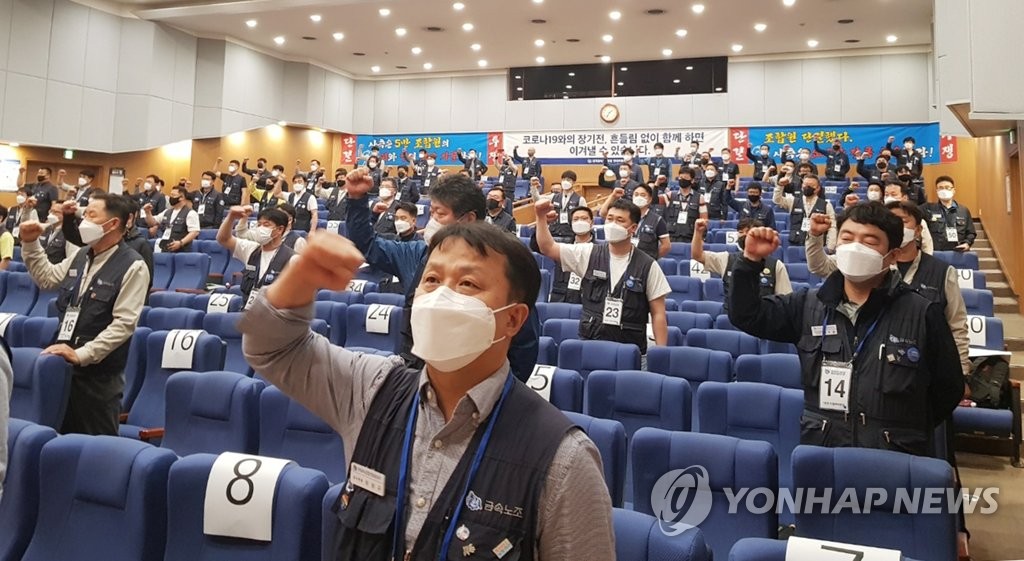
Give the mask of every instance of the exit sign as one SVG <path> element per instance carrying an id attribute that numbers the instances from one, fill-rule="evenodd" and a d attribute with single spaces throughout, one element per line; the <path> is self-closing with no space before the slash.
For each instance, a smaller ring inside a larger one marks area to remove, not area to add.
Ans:
<path id="1" fill-rule="evenodd" d="M 68 149 L 64 151 L 64 159 L 70 160 L 74 158 L 74 150 Z"/>

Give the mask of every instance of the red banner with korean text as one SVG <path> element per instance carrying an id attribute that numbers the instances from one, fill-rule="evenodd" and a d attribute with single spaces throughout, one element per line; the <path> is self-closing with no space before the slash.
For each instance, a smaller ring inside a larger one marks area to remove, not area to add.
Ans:
<path id="1" fill-rule="evenodd" d="M 940 159 L 941 163 L 952 163 L 958 161 L 958 145 L 956 136 L 942 135 L 940 141 Z"/>
<path id="2" fill-rule="evenodd" d="M 500 162 L 496 160 L 499 152 L 503 151 L 504 141 L 504 134 L 500 132 L 488 132 L 487 151 L 488 151 L 487 160 L 490 164 L 496 165 L 500 165 Z"/>
<path id="3" fill-rule="evenodd" d="M 749 129 L 745 128 L 729 128 L 729 148 L 732 155 L 733 162 L 740 164 L 745 164 L 750 163 L 747 154 L 747 147 L 750 140 L 749 135 Z"/>
<path id="4" fill-rule="evenodd" d="M 340 166 L 355 166 L 359 155 L 358 152 L 357 139 L 356 135 L 348 134 L 339 134 L 341 150 L 340 151 Z"/>

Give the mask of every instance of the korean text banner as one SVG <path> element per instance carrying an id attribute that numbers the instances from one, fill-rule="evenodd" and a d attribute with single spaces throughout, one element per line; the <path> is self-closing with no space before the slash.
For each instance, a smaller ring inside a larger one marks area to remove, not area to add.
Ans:
<path id="1" fill-rule="evenodd" d="M 401 156 L 404 151 L 416 155 L 420 149 L 424 149 L 429 153 L 436 153 L 438 165 L 454 165 L 459 163 L 456 152 L 460 147 L 465 154 L 474 149 L 482 157 L 487 154 L 488 142 L 488 132 L 478 133 L 446 134 L 373 135 L 357 135 L 357 151 L 359 162 L 364 162 L 372 145 L 379 148 L 382 161 L 387 165 L 400 165 L 404 163 Z"/>
<path id="2" fill-rule="evenodd" d="M 690 152 L 690 141 L 698 141 L 702 150 L 720 150 L 729 146 L 728 128 L 709 128 L 705 129 L 620 129 L 604 131 L 556 131 L 521 133 L 504 133 L 504 149 L 511 153 L 514 147 L 519 146 L 519 155 L 525 157 L 527 148 L 535 148 L 537 157 L 547 164 L 561 165 L 592 164 L 602 164 L 602 149 L 606 149 L 611 163 L 621 161 L 621 151 L 631 146 L 640 158 L 653 157 L 653 146 L 657 141 L 665 145 L 665 155 L 671 157 L 678 147 L 682 156 Z"/>
<path id="3" fill-rule="evenodd" d="M 830 149 L 833 140 L 841 140 L 845 151 L 852 154 L 856 149 L 877 155 L 886 144 L 890 136 L 896 137 L 893 146 L 902 148 L 904 137 L 914 137 L 916 150 L 923 154 L 925 164 L 939 164 L 941 156 L 939 127 L 938 123 L 918 124 L 823 126 L 805 126 L 793 127 L 783 126 L 732 128 L 729 132 L 729 146 L 733 153 L 733 160 L 742 163 L 748 163 L 746 148 L 748 144 L 756 147 L 767 143 L 774 158 L 778 160 L 783 146 L 787 144 L 794 150 L 806 147 L 813 151 L 815 139 L 822 149 Z M 812 159 L 821 162 L 825 161 L 825 156 L 812 153 Z"/>

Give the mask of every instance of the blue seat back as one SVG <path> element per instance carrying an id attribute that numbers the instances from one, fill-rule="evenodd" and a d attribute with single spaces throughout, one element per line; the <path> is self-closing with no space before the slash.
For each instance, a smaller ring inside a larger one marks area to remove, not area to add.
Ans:
<path id="1" fill-rule="evenodd" d="M 553 338 L 544 336 L 538 337 L 538 353 L 537 364 L 554 366 L 558 364 L 558 348 Z"/>
<path id="2" fill-rule="evenodd" d="M 386 293 L 368 293 L 363 296 L 363 303 L 367 305 L 376 304 L 400 307 L 404 307 L 405 303 L 405 298 L 404 294 Z"/>
<path id="3" fill-rule="evenodd" d="M 618 371 L 596 370 L 587 378 L 586 397 L 586 414 L 596 417 L 616 420 L 622 423 L 629 438 L 642 427 L 657 427 L 675 431 L 689 431 L 691 426 L 691 392 L 689 383 L 683 379 L 635 370 Z"/>
<path id="4" fill-rule="evenodd" d="M 704 299 L 708 301 L 723 302 L 725 297 L 723 280 L 718 278 L 709 278 L 703 282 Z"/>
<path id="5" fill-rule="evenodd" d="M 398 353 L 401 347 L 401 329 L 404 313 L 404 309 L 400 307 L 376 305 L 353 304 L 348 306 L 346 329 L 346 347 L 352 349 L 373 349 Z M 367 330 L 367 321 L 369 313 L 378 316 L 382 314 L 387 314 L 387 333 L 373 333 Z"/>
<path id="6" fill-rule="evenodd" d="M 723 304 L 719 302 L 707 301 L 685 301 L 678 303 L 679 311 L 691 312 L 705 314 L 713 318 L 714 318 L 721 314 L 723 309 Z"/>
<path id="7" fill-rule="evenodd" d="M 0 559 L 10 560 L 21 559 L 35 529 L 37 515 L 40 504 L 40 459 L 43 446 L 58 436 L 54 429 L 12 417 L 7 423 L 7 435 L 8 457 L 3 459 L 7 462 L 7 471 L 4 481 L 3 498 L 0 502 L 0 528 L 4 529 L 0 534 Z"/>
<path id="8" fill-rule="evenodd" d="M 591 371 L 599 369 L 630 370 L 638 370 L 640 366 L 640 354 L 639 349 L 636 345 L 602 341 L 567 339 L 558 346 L 558 364 L 560 368 L 577 371 L 586 380 Z"/>
<path id="9" fill-rule="evenodd" d="M 344 303 L 348 305 L 363 303 L 363 294 L 358 292 L 348 291 L 338 291 L 320 290 L 317 295 L 317 301 L 330 301 Z"/>
<path id="10" fill-rule="evenodd" d="M 692 388 L 699 388 L 700 384 L 706 381 L 727 382 L 731 380 L 733 361 L 731 355 L 723 351 L 718 351 L 693 347 L 651 347 L 648 353 L 648 370 L 664 375 L 686 379 L 690 384 Z"/>
<path id="11" fill-rule="evenodd" d="M 691 329 L 709 329 L 713 328 L 713 320 L 710 315 L 693 312 L 679 311 L 670 311 L 666 312 L 667 324 L 671 327 L 675 327 L 679 329 L 684 336 Z"/>
<path id="12" fill-rule="evenodd" d="M 573 412 L 565 412 L 569 419 L 585 432 L 594 443 L 600 453 L 605 480 L 608 487 L 613 506 L 622 506 L 624 499 L 624 495 L 627 461 L 627 439 L 624 426 L 616 420 L 598 418 Z"/>
<path id="13" fill-rule="evenodd" d="M 735 373 L 737 382 L 755 382 L 769 384 L 792 389 L 802 389 L 800 362 L 798 356 L 790 354 L 766 354 L 764 355 L 744 355 L 737 358 L 735 362 Z"/>
<path id="14" fill-rule="evenodd" d="M 158 292 L 151 294 L 148 303 L 151 308 L 190 308 L 195 295 L 175 292 L 168 292 Z"/>
<path id="15" fill-rule="evenodd" d="M 36 300 L 34 305 L 28 314 L 30 316 L 44 318 L 48 317 L 50 305 L 55 302 L 56 298 L 58 297 L 59 291 L 55 290 L 39 290 Z"/>
<path id="16" fill-rule="evenodd" d="M 208 314 L 213 313 L 222 313 L 225 306 L 227 307 L 227 312 L 240 312 L 243 302 L 243 297 L 231 294 L 205 294 L 201 295 L 196 295 L 189 301 L 188 305 L 193 309 L 201 311 Z M 161 293 L 157 293 L 152 295 L 154 297 Z"/>
<path id="17" fill-rule="evenodd" d="M 254 454 L 259 450 L 259 397 L 265 383 L 240 374 L 229 372 L 183 372 L 169 378 L 166 387 L 166 432 L 160 446 L 174 451 L 180 456 L 201 453 L 213 453 L 232 452 Z"/>
<path id="18" fill-rule="evenodd" d="M 205 313 L 200 311 L 187 308 L 151 308 L 145 316 L 144 320 L 140 318 L 140 325 L 147 327 L 154 331 L 170 331 L 176 329 L 202 329 Z"/>
<path id="19" fill-rule="evenodd" d="M 252 375 L 252 369 L 246 360 L 242 351 L 242 335 L 237 326 L 243 315 L 241 311 L 222 314 L 206 314 L 203 318 L 202 328 L 207 332 L 220 338 L 226 345 L 223 369 L 228 371 L 246 375 Z"/>
<path id="20" fill-rule="evenodd" d="M 977 315 L 989 317 L 994 317 L 994 301 L 993 294 L 990 290 L 967 289 L 961 289 L 968 315 Z"/>
<path id="21" fill-rule="evenodd" d="M 556 345 L 560 345 L 564 341 L 568 339 L 579 339 L 579 326 L 580 320 L 576 319 L 551 319 L 544 322 L 542 330 L 543 335 L 552 338 Z"/>
<path id="22" fill-rule="evenodd" d="M 10 347 L 25 347 L 46 348 L 55 342 L 59 323 L 58 318 L 46 318 L 18 316 L 11 320 L 8 326 L 6 336 Z"/>
<path id="23" fill-rule="evenodd" d="M 278 387 L 265 388 L 260 397 L 260 427 L 259 450 L 260 455 L 294 460 L 304 467 L 317 470 L 325 474 L 331 483 L 344 482 L 346 475 L 346 461 L 343 441 L 336 431 L 302 405 L 285 395 Z"/>
<path id="24" fill-rule="evenodd" d="M 59 430 L 62 424 L 70 391 L 72 374 L 71 367 L 64 359 L 56 355 L 41 354 L 41 348 L 12 348 L 12 362 L 14 378 L 11 390 L 10 407 L 10 416 L 53 428 Z"/>
<path id="25" fill-rule="evenodd" d="M 668 281 L 671 291 L 666 297 L 679 303 L 690 301 L 700 301 L 703 299 L 701 281 L 698 279 L 679 275 L 666 277 Z"/>
<path id="26" fill-rule="evenodd" d="M 688 332 L 686 338 L 686 345 L 688 346 L 728 352 L 734 359 L 745 354 L 759 354 L 760 348 L 758 339 L 745 333 L 736 331 L 708 330 L 693 329 Z"/>
<path id="27" fill-rule="evenodd" d="M 5 295 L 0 306 L 0 313 L 13 313 L 21 315 L 28 315 L 35 305 L 39 291 L 38 288 L 32 280 L 28 273 L 7 272 L 5 282 Z"/>
<path id="28" fill-rule="evenodd" d="M 172 255 L 174 260 L 174 274 L 168 286 L 169 289 L 205 289 L 211 265 L 211 257 L 204 253 L 177 253 Z"/>
<path id="29" fill-rule="evenodd" d="M 174 275 L 174 269 L 175 263 L 173 258 L 173 254 L 163 253 L 155 253 L 153 256 L 153 274 L 152 285 L 154 289 L 161 289 L 165 290 L 169 287 L 171 280 Z"/>
<path id="30" fill-rule="evenodd" d="M 539 320 L 542 324 L 551 319 L 567 319 L 580 320 L 582 311 L 582 305 L 578 304 L 564 303 L 555 303 L 537 302 L 536 307 Z"/>
<path id="31" fill-rule="evenodd" d="M 152 330 L 146 327 L 137 327 L 129 344 L 129 351 L 125 369 L 125 386 L 122 401 L 122 411 L 130 411 L 142 387 L 146 369 L 146 351 L 148 337 Z"/>

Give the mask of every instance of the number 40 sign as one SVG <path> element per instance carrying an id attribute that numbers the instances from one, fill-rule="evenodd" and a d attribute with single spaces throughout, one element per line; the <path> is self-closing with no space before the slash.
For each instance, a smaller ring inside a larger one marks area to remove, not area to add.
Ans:
<path id="1" fill-rule="evenodd" d="M 834 542 L 795 537 L 791 537 L 787 542 L 785 561 L 902 561 L 901 551 Z"/>

